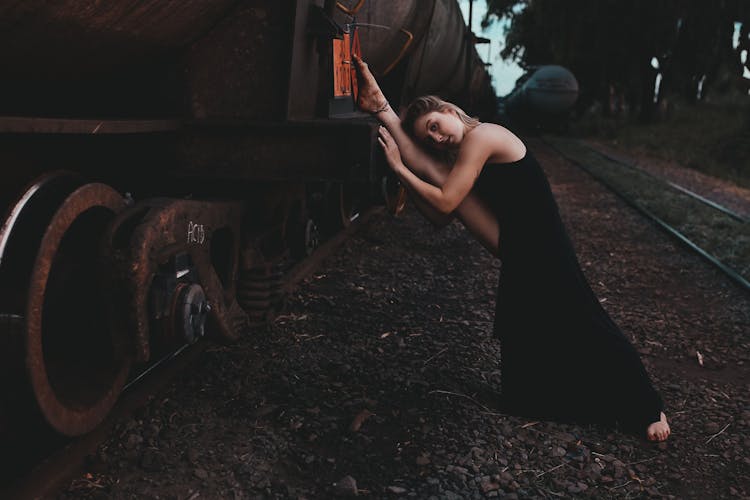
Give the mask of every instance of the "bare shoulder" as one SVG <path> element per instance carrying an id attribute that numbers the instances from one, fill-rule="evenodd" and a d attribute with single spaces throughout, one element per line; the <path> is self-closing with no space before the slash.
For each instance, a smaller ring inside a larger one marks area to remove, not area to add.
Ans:
<path id="1" fill-rule="evenodd" d="M 502 137 L 504 131 L 509 133 L 509 131 L 501 126 L 490 123 L 486 123 L 482 122 L 471 130 L 466 136 L 466 139 L 475 140 L 473 141 L 481 140 L 494 139 L 496 140 Z"/>
<path id="2" fill-rule="evenodd" d="M 481 123 L 466 133 L 463 140 L 462 149 L 467 149 L 466 145 L 471 149 L 481 148 L 490 154 L 494 151 L 498 143 L 504 140 L 501 127 L 488 123 Z"/>
<path id="3" fill-rule="evenodd" d="M 467 144 L 476 145 L 480 144 L 488 148 L 489 156 L 490 161 L 499 162 L 510 162 L 518 160 L 524 157 L 526 153 L 526 147 L 522 141 L 512 132 L 503 126 L 492 123 L 480 123 L 466 136 Z"/>

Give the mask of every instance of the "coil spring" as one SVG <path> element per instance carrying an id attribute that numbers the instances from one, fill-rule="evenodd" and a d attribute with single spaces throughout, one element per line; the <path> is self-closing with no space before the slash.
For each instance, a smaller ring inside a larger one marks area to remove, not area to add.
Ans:
<path id="1" fill-rule="evenodd" d="M 283 308 L 285 301 L 284 282 L 285 266 L 281 263 L 263 265 L 246 269 L 240 271 L 237 284 L 237 301 L 245 311 L 252 322 L 263 322 L 270 321 Z"/>

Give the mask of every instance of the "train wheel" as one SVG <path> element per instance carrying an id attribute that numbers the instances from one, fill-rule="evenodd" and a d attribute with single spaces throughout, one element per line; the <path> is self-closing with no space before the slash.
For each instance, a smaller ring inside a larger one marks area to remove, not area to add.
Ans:
<path id="1" fill-rule="evenodd" d="M 382 177 L 381 186 L 381 193 L 388 212 L 394 215 L 399 215 L 404 210 L 406 202 L 406 190 L 396 179 L 387 175 Z"/>
<path id="2" fill-rule="evenodd" d="M 33 412 L 34 404 L 27 389 L 24 360 L 25 322 L 26 298 L 29 280 L 35 257 L 35 251 L 39 246 L 49 221 L 59 206 L 72 191 L 81 186 L 82 180 L 70 172 L 56 171 L 47 173 L 33 180 L 9 208 L 0 226 L 0 366 L 0 434 L 6 437 L 16 435 L 17 431 L 31 425 L 37 420 L 38 412 Z"/>
<path id="3" fill-rule="evenodd" d="M 317 225 L 314 219 L 309 215 L 308 210 L 299 207 L 293 211 L 287 223 L 286 234 L 287 244 L 294 259 L 301 259 L 307 257 L 313 253 L 320 243 L 320 233 Z"/>
<path id="4" fill-rule="evenodd" d="M 339 184 L 339 211 L 342 225 L 344 228 L 349 226 L 360 214 L 360 200 L 355 188 L 351 185 L 347 184 Z"/>
<path id="5" fill-rule="evenodd" d="M 110 308 L 107 299 L 107 284 L 102 282 L 101 248 L 100 241 L 107 225 L 125 206 L 123 198 L 111 188 L 103 184 L 87 184 L 75 190 L 64 200 L 47 225 L 32 268 L 27 296 L 25 324 L 26 368 L 34 398 L 44 418 L 53 429 L 65 435 L 80 435 L 94 428 L 107 414 L 116 401 L 129 373 L 131 358 L 126 338 L 117 337 L 109 326 Z"/>
<path id="6" fill-rule="evenodd" d="M 320 236 L 318 227 L 314 220 L 310 218 L 308 218 L 305 223 L 304 238 L 304 250 L 305 256 L 309 256 L 317 249 L 320 244 Z"/>
<path id="7" fill-rule="evenodd" d="M 327 235 L 333 234 L 340 230 L 349 226 L 359 215 L 359 197 L 355 188 L 351 185 L 343 183 L 337 183 L 329 185 L 325 196 L 326 200 L 326 208 L 324 216 L 324 228 Z"/>
<path id="8" fill-rule="evenodd" d="M 289 235 L 289 245 L 292 257 L 296 259 L 301 259 L 310 256 L 320 244 L 320 235 L 317 225 L 313 219 L 309 218 L 304 218 L 291 226 L 292 234 Z"/>
<path id="9" fill-rule="evenodd" d="M 0 230 L 0 301 L 4 313 L 22 315 L 25 308 L 25 293 L 35 256 L 34 251 L 39 245 L 49 222 L 57 209 L 68 195 L 83 184 L 77 176 L 68 172 L 50 172 L 38 178 L 31 183 L 8 212 Z"/>

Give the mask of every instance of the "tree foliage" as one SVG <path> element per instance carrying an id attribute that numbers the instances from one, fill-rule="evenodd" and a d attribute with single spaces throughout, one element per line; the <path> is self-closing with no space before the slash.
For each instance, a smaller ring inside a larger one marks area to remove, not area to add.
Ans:
<path id="1" fill-rule="evenodd" d="M 615 111 L 619 103 L 638 109 L 646 118 L 653 109 L 654 80 L 658 72 L 662 73 L 662 89 L 681 93 L 689 99 L 698 98 L 698 86 L 704 93 L 717 86 L 723 73 L 739 74 L 739 60 L 731 45 L 735 21 L 750 23 L 750 6 L 746 0 L 698 0 L 690 2 L 678 0 L 488 0 L 488 13 L 483 22 L 484 26 L 499 18 L 509 18 L 510 24 L 501 57 L 514 59 L 525 69 L 544 64 L 560 64 L 574 71 L 581 87 L 581 103 L 584 107 L 598 100 L 606 110 Z M 651 62 L 654 57 L 659 61 L 659 70 L 653 69 Z"/>

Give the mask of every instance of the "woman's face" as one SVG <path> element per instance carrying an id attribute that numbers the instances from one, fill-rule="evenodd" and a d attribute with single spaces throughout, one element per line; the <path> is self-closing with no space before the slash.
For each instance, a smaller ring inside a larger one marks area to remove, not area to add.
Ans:
<path id="1" fill-rule="evenodd" d="M 433 111 L 425 114 L 415 120 L 414 125 L 414 132 L 416 137 L 421 141 L 435 148 L 443 150 L 457 148 L 464 137 L 465 131 L 465 125 L 460 119 L 455 111 L 449 109 L 444 111 Z"/>

